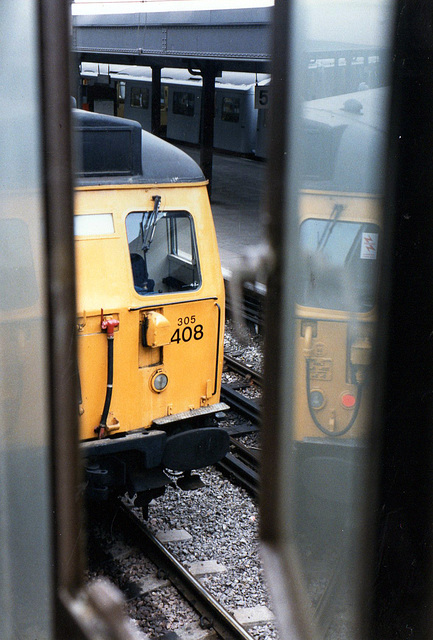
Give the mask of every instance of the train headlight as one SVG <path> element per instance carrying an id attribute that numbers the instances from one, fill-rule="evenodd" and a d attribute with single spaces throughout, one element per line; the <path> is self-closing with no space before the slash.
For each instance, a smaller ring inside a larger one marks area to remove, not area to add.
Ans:
<path id="1" fill-rule="evenodd" d="M 352 393 L 346 392 L 342 394 L 341 398 L 341 402 L 344 408 L 349 409 L 353 409 L 355 406 L 356 402 L 356 398 Z"/>
<path id="2" fill-rule="evenodd" d="M 314 410 L 318 410 L 322 408 L 325 404 L 325 398 L 323 393 L 319 390 L 312 390 L 310 393 L 310 402 L 311 406 Z"/>
<path id="3" fill-rule="evenodd" d="M 166 373 L 160 370 L 158 370 L 150 380 L 152 390 L 158 393 L 162 392 L 167 387 L 168 383 L 168 377 Z"/>

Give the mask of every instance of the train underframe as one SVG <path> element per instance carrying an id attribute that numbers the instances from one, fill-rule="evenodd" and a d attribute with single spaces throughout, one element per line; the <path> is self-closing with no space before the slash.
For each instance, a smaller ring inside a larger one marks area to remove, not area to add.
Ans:
<path id="1" fill-rule="evenodd" d="M 212 407 L 213 413 L 198 414 L 188 420 L 183 413 L 178 421 L 175 416 L 170 416 L 169 424 L 158 425 L 158 421 L 149 429 L 143 429 L 108 438 L 83 442 L 81 448 L 84 459 L 86 495 L 89 500 L 99 502 L 114 499 L 127 493 L 130 498 L 134 500 L 134 505 L 142 508 L 143 514 L 147 518 L 149 501 L 164 494 L 166 487 L 174 482 L 183 490 L 195 489 L 203 485 L 198 475 L 191 472 L 212 465 L 225 456 L 229 448 L 229 437 L 227 432 L 217 425 L 218 413 L 228 408 L 226 404 L 220 403 Z"/>

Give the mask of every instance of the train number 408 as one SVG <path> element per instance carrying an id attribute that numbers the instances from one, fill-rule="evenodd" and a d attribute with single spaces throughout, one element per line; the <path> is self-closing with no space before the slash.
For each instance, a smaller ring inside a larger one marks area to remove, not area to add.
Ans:
<path id="1" fill-rule="evenodd" d="M 171 342 L 179 343 L 182 342 L 188 342 L 193 339 L 196 340 L 201 340 L 203 337 L 203 325 L 197 324 L 192 327 L 190 326 L 184 326 L 183 329 L 178 328 L 174 333 L 171 339 Z"/>

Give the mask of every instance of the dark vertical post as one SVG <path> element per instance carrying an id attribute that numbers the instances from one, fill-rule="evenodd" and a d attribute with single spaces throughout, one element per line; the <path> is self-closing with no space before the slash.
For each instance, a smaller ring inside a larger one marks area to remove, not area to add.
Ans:
<path id="1" fill-rule="evenodd" d="M 151 130 L 154 135 L 159 135 L 161 127 L 161 102 L 160 104 L 161 96 L 161 66 L 152 66 L 152 88 L 151 111 Z"/>
<path id="2" fill-rule="evenodd" d="M 42 126 L 44 148 L 43 161 L 47 263 L 47 298 L 49 326 L 47 360 L 49 365 L 50 405 L 52 472 L 51 481 L 54 517 L 54 526 L 52 542 L 55 551 L 54 572 L 54 585 L 57 590 L 56 599 L 64 592 L 73 593 L 82 585 L 84 566 L 83 555 L 83 525 L 80 512 L 79 489 L 81 480 L 78 445 L 77 400 L 77 384 L 74 375 L 76 359 L 75 275 L 74 254 L 72 157 L 71 143 L 70 62 L 68 53 L 69 35 L 69 14 L 66 3 L 55 0 L 40 0 L 39 5 L 39 19 Z M 60 615 L 61 607 L 56 606 L 55 637 L 77 637 L 64 629 L 65 617 Z"/>
<path id="3" fill-rule="evenodd" d="M 216 70 L 214 65 L 209 64 L 205 66 L 202 73 L 203 81 L 201 108 L 200 133 L 200 165 L 205 176 L 209 181 L 208 191 L 211 196 L 212 178 L 213 152 L 214 132 L 215 91 L 215 84 Z"/>
<path id="4" fill-rule="evenodd" d="M 368 637 L 386 640 L 409 637 L 425 640 L 432 637 L 432 489 L 433 467 L 433 342 L 432 338 L 433 316 L 433 226 L 430 219 L 433 206 L 433 35 L 431 30 L 433 6 L 431 1 L 411 3 L 399 0 L 397 13 L 398 19 L 393 57 L 392 115 L 390 125 L 390 187 L 384 211 L 389 216 L 393 216 L 393 253 L 387 258 L 390 277 L 389 321 L 386 333 L 385 381 L 383 399 L 383 439 L 381 445 L 379 497 L 378 507 L 379 521 L 374 599 L 374 627 Z"/>

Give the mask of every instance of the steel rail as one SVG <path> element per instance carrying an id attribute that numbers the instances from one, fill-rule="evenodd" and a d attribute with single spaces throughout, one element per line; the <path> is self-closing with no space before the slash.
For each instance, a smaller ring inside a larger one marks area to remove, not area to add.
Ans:
<path id="1" fill-rule="evenodd" d="M 236 478 L 236 482 L 249 491 L 254 497 L 258 497 L 259 481 L 259 473 L 241 460 L 231 453 L 228 453 L 224 458 L 215 465 L 217 469 L 221 470 L 225 474 L 231 474 Z"/>
<path id="2" fill-rule="evenodd" d="M 231 446 L 235 451 L 238 458 L 242 460 L 252 468 L 252 469 L 257 470 L 260 465 L 260 458 L 257 452 L 251 449 L 243 444 L 234 436 L 230 436 L 230 440 Z"/>
<path id="3" fill-rule="evenodd" d="M 139 545 L 144 549 L 146 554 L 158 567 L 166 572 L 171 582 L 210 626 L 225 640 L 254 640 L 243 626 L 236 621 L 233 617 L 174 556 L 170 552 L 156 537 L 140 519 L 125 505 L 121 502 L 118 516 L 125 518 L 121 525 L 125 524 Z"/>
<path id="4" fill-rule="evenodd" d="M 225 353 L 224 357 L 224 361 L 228 368 L 232 371 L 251 378 L 255 383 L 261 386 L 263 382 L 263 378 L 262 374 L 255 370 L 249 367 L 241 361 Z"/>
<path id="5" fill-rule="evenodd" d="M 234 410 L 238 412 L 255 424 L 259 423 L 260 419 L 260 409 L 256 401 L 246 397 L 226 384 L 221 384 L 221 400 L 227 403 Z"/>

